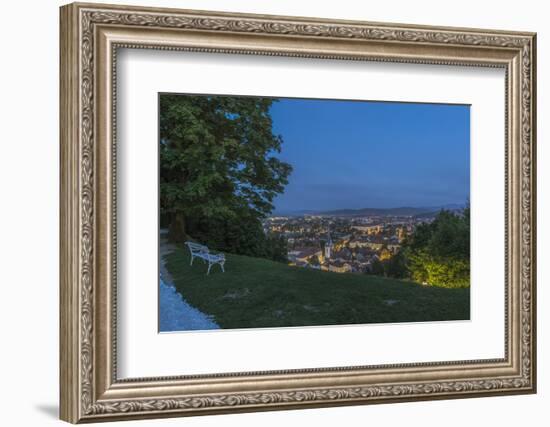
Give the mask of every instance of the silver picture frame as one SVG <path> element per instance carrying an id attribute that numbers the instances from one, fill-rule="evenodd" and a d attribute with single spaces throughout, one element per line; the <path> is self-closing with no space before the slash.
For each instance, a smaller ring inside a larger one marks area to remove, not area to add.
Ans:
<path id="1" fill-rule="evenodd" d="M 61 7 L 60 68 L 61 201 L 60 240 L 60 419 L 73 423 L 283 409 L 532 393 L 536 392 L 536 113 L 536 37 L 535 33 L 316 19 L 78 3 Z M 349 366 L 231 374 L 225 373 L 164 378 L 117 379 L 116 350 L 116 150 L 116 64 L 118 48 L 171 50 L 362 61 L 384 61 L 412 64 L 436 64 L 504 68 L 507 82 L 502 94 L 506 103 L 505 134 L 506 165 L 504 177 L 506 190 L 505 233 L 505 357 L 500 359 L 371 366 Z"/>

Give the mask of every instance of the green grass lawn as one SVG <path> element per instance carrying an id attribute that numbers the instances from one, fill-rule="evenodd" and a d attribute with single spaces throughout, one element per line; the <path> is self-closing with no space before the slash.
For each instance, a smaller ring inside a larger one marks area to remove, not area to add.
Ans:
<path id="1" fill-rule="evenodd" d="M 226 254 L 225 274 L 217 265 L 213 266 L 210 275 L 206 275 L 207 266 L 197 259 L 189 267 L 190 257 L 187 249 L 178 249 L 165 257 L 167 270 L 173 275 L 176 288 L 191 305 L 212 316 L 221 328 L 243 328 L 401 322 L 422 321 L 461 320 L 469 319 L 470 295 L 469 288 L 449 289 L 422 286 L 411 282 L 353 273 L 333 273 L 291 266 L 263 259 L 237 255 Z"/>

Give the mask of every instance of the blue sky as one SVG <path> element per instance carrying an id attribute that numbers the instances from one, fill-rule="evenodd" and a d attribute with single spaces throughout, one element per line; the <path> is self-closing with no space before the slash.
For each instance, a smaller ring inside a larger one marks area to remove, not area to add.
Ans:
<path id="1" fill-rule="evenodd" d="M 294 167 L 284 193 L 275 199 L 275 212 L 287 212 L 303 210 L 326 210 L 344 208 L 420 206 L 437 206 L 454 203 L 464 204 L 469 197 L 470 185 L 470 106 L 464 105 L 290 99 L 281 99 L 271 107 L 274 133 L 281 135 L 284 141 L 279 157 Z"/>

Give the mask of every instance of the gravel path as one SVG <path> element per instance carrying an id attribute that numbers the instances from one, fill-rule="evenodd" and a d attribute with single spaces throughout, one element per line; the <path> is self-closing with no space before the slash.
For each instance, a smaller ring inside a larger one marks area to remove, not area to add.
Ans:
<path id="1" fill-rule="evenodd" d="M 172 285 L 167 285 L 161 277 L 159 290 L 160 296 L 160 332 L 166 332 L 219 329 L 219 326 L 205 314 L 188 304 L 176 290 Z"/>
<path id="2" fill-rule="evenodd" d="M 161 238 L 160 249 L 160 256 L 161 260 L 160 267 L 159 293 L 160 311 L 160 332 L 166 332 L 219 329 L 220 327 L 209 316 L 188 304 L 177 291 L 173 285 L 173 280 L 170 274 L 166 269 L 163 257 L 174 249 L 174 247 Z"/>

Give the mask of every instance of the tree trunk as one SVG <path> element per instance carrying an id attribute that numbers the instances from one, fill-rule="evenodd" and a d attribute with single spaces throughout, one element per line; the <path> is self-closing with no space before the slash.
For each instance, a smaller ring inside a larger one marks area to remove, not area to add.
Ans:
<path id="1" fill-rule="evenodd" d="M 183 243 L 187 238 L 185 227 L 185 216 L 181 213 L 174 213 L 171 215 L 171 219 L 168 232 L 168 238 L 169 242 L 174 243 Z"/>

